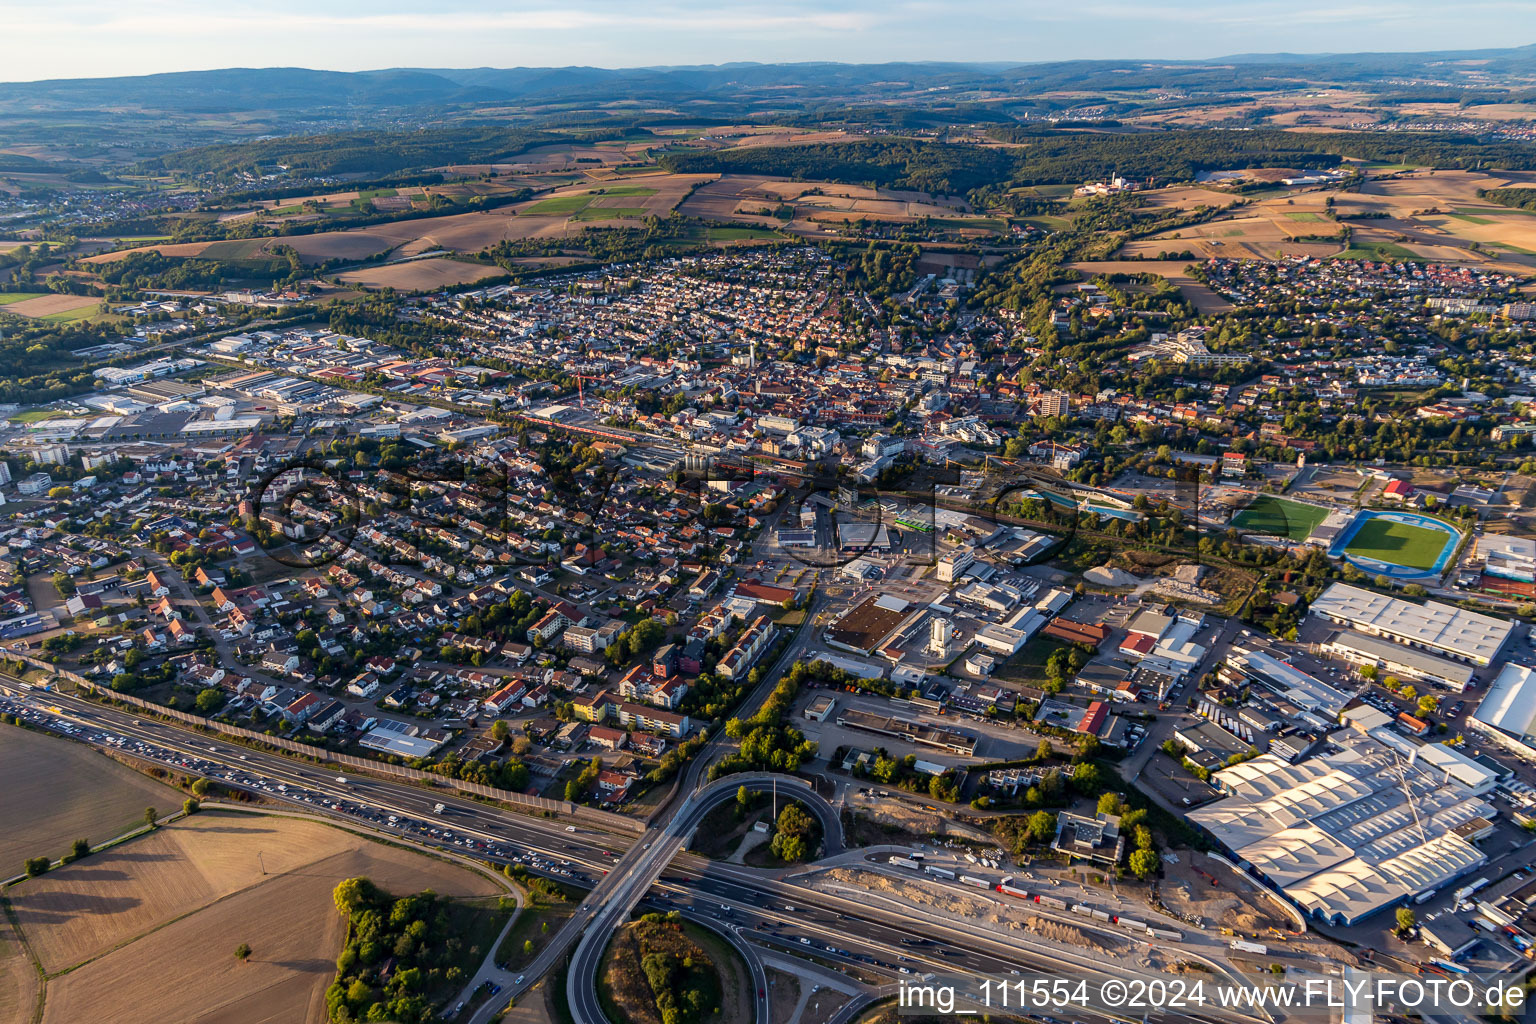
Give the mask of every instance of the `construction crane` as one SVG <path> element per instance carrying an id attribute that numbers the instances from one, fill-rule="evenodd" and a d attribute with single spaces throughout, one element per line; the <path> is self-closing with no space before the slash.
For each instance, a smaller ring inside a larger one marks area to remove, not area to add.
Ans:
<path id="1" fill-rule="evenodd" d="M 601 377 L 579 374 L 569 374 L 578 381 L 578 391 L 579 407 L 585 411 L 584 396 L 584 392 L 582 384 L 583 380 L 592 380 L 597 381 L 602 379 Z"/>
<path id="2" fill-rule="evenodd" d="M 1413 816 L 1419 835 L 1420 845 L 1427 844 L 1428 840 L 1426 832 L 1418 810 L 1417 803 L 1408 781 L 1408 775 L 1410 768 L 1410 762 L 1394 749 L 1394 763 L 1392 769 L 1387 770 L 1389 774 L 1395 774 Z"/>

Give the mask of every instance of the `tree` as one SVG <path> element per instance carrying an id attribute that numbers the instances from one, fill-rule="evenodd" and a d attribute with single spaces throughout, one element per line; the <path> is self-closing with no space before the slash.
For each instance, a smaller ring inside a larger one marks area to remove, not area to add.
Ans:
<path id="1" fill-rule="evenodd" d="M 811 839 L 815 825 L 814 819 L 797 803 L 789 803 L 780 814 L 771 846 L 773 853 L 783 861 L 794 863 L 807 859 L 811 853 Z"/>
<path id="2" fill-rule="evenodd" d="M 1054 837 L 1057 827 L 1057 818 L 1055 814 L 1042 810 L 1034 813 L 1027 819 L 1026 828 L 1026 834 L 1032 842 L 1043 843 Z"/>
<path id="3" fill-rule="evenodd" d="M 523 948 L 524 955 L 531 955 L 534 951 L 534 945 L 531 939 L 524 941 Z"/>
<path id="4" fill-rule="evenodd" d="M 214 687 L 210 687 L 202 690 L 197 694 L 194 703 L 197 710 L 204 714 L 210 714 L 224 703 L 222 691 Z"/>
<path id="5" fill-rule="evenodd" d="M 91 851 L 91 846 L 88 839 L 81 838 L 73 841 L 70 852 L 62 859 L 64 863 L 72 863 L 87 856 Z"/>
<path id="6" fill-rule="evenodd" d="M 333 900 L 342 916 L 350 918 L 354 913 L 377 900 L 378 890 L 367 877 L 354 877 L 341 881 L 333 891 Z"/>
<path id="7" fill-rule="evenodd" d="M 511 730 L 510 724 L 504 720 L 498 719 L 492 725 L 490 731 L 491 737 L 499 743 L 504 743 L 510 734 Z"/>
<path id="8" fill-rule="evenodd" d="M 28 877 L 37 877 L 48 871 L 51 863 L 50 859 L 44 856 L 27 859 L 24 863 L 24 870 Z"/>
<path id="9" fill-rule="evenodd" d="M 1133 873 L 1140 879 L 1145 880 L 1155 875 L 1160 866 L 1160 859 L 1156 851 L 1149 849 L 1138 849 L 1131 854 L 1128 861 L 1128 865 Z"/>
<path id="10" fill-rule="evenodd" d="M 1404 935 L 1416 927 L 1417 921 L 1415 912 L 1410 907 L 1399 907 L 1396 911 L 1396 924 L 1399 935 Z"/>
<path id="11" fill-rule="evenodd" d="M 145 824 L 151 828 L 156 827 L 158 816 L 156 809 L 152 806 L 145 808 L 143 819 Z"/>
<path id="12" fill-rule="evenodd" d="M 252 951 L 250 946 L 243 942 L 236 947 L 235 954 L 236 959 L 243 961 L 247 960 L 251 955 Z"/>
<path id="13" fill-rule="evenodd" d="M 200 802 L 194 797 L 188 797 L 183 802 L 182 809 L 184 815 L 189 816 L 197 813 L 200 809 Z"/>

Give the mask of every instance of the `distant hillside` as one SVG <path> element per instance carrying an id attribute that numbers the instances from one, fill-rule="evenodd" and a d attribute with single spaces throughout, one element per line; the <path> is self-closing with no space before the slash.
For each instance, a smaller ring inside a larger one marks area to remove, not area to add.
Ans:
<path id="1" fill-rule="evenodd" d="M 66 79 L 0 85 L 0 113 L 15 114 L 112 108 L 194 112 L 303 111 L 433 108 L 505 101 L 565 103 L 599 99 L 730 100 L 759 106 L 763 90 L 796 86 L 794 106 L 824 105 L 840 99 L 920 97 L 919 106 L 954 102 L 969 93 L 1017 95 L 1069 86 L 1077 89 L 1172 87 L 1267 91 L 1294 86 L 1298 81 L 1336 81 L 1381 86 L 1415 75 L 1449 83 L 1447 88 L 1486 92 L 1523 88 L 1536 70 L 1536 45 L 1509 49 L 1401 54 L 1247 54 L 1202 61 L 1088 60 L 1013 65 L 915 62 L 875 64 L 795 63 L 608 69 L 588 67 L 542 68 L 398 69 L 345 73 L 292 68 L 236 69 L 100 79 Z"/>

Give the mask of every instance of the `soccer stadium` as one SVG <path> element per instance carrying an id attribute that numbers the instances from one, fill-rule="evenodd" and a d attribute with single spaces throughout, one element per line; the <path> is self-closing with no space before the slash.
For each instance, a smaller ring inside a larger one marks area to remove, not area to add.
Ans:
<path id="1" fill-rule="evenodd" d="M 1323 507 L 1267 494 L 1258 494 L 1251 503 L 1233 516 L 1229 525 L 1243 531 L 1284 537 L 1299 543 L 1305 541 L 1327 517 L 1329 510 Z"/>
<path id="2" fill-rule="evenodd" d="M 1430 516 L 1409 512 L 1364 510 L 1357 514 L 1348 527 L 1333 540 L 1328 552 L 1330 557 L 1343 559 L 1360 570 L 1398 580 L 1430 579 L 1440 576 L 1457 547 L 1462 535 L 1448 524 Z"/>

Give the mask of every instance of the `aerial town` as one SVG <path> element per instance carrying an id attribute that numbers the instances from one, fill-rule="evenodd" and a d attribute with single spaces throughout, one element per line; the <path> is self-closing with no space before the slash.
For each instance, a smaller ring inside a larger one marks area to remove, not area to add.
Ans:
<path id="1" fill-rule="evenodd" d="M 631 111 L 624 127 L 590 129 L 592 84 L 547 86 L 576 112 L 509 128 L 492 144 L 428 99 L 318 108 L 314 119 L 184 121 L 148 83 L 123 87 L 156 131 L 62 126 L 58 147 L 27 143 L 33 102 L 61 112 L 103 102 L 77 82 L 0 85 L 0 756 L 12 782 L 0 844 L 0 1024 L 112 1020 L 583 1024 L 892 1024 L 900 1016 L 1022 1019 L 1041 1024 L 1518 1019 L 1536 974 L 1536 242 L 1534 103 L 1499 76 L 1453 81 L 1466 106 L 1401 97 L 1389 72 L 1321 59 L 1271 98 L 1136 85 L 1115 101 L 1055 96 L 1054 78 L 954 80 L 976 106 L 935 106 L 922 71 L 896 84 L 769 64 L 829 106 L 703 117 Z M 1306 1001 L 1352 982 L 1374 985 L 1371 1004 Z M 981 102 L 1058 103 L 994 125 Z M 908 121 L 864 110 L 899 85 Z M 1061 82 L 1102 82 L 1104 72 L 1066 61 Z M 211 105 L 245 86 L 209 84 Z"/>

